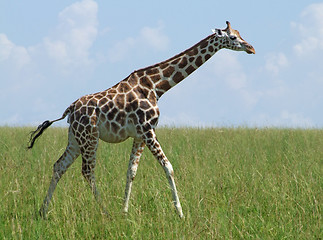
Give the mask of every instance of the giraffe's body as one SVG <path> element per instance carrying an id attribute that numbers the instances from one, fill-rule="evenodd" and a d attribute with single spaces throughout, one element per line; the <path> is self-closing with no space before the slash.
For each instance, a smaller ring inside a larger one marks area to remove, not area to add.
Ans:
<path id="1" fill-rule="evenodd" d="M 166 157 L 156 137 L 155 132 L 159 116 L 159 110 L 157 104 L 160 97 L 167 91 L 185 78 L 199 67 L 221 48 L 226 48 L 254 53 L 253 47 L 244 41 L 236 30 L 231 29 L 229 22 L 225 30 L 216 29 L 214 33 L 187 50 L 161 63 L 135 71 L 126 78 L 114 86 L 104 91 L 84 96 L 77 100 L 68 107 L 61 118 L 53 121 L 45 121 L 34 133 L 30 147 L 31 148 L 36 138 L 48 127 L 54 122 L 62 119 L 68 116 L 69 128 L 69 138 L 67 148 L 61 157 L 54 165 L 54 172 L 48 192 L 40 212 L 45 217 L 49 203 L 58 181 L 68 168 L 81 153 L 82 157 L 82 173 L 90 185 L 96 199 L 100 201 L 98 192 L 96 188 L 94 174 L 96 155 L 99 139 L 106 142 L 115 143 L 121 142 L 132 136 L 134 140 L 127 175 L 127 180 L 125 192 L 125 204 L 124 209 L 127 213 L 132 183 L 136 173 L 140 157 L 146 145 L 164 169 L 172 191 L 174 203 L 180 217 L 183 215 L 175 184 L 172 166 Z"/>

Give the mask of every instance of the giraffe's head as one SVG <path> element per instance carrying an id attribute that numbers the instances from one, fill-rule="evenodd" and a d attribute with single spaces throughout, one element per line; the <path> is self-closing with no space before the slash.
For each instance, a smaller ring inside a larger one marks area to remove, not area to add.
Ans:
<path id="1" fill-rule="evenodd" d="M 238 51 L 244 51 L 248 53 L 249 54 L 255 54 L 255 49 L 241 37 L 238 31 L 231 28 L 231 25 L 229 21 L 226 21 L 227 27 L 227 28 L 222 30 L 220 29 L 214 29 L 212 30 L 215 35 L 221 40 L 222 39 L 223 48 L 226 48 Z"/>

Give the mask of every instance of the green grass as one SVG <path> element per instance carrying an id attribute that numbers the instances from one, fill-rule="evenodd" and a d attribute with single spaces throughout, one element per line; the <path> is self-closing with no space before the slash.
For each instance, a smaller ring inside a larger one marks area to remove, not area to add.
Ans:
<path id="1" fill-rule="evenodd" d="M 216 128 L 210 129 L 182 128 L 162 128 L 157 130 L 157 135 L 165 153 L 173 165 L 177 186 L 185 217 L 184 221 L 178 218 L 172 203 L 171 193 L 163 170 L 147 149 L 143 154 L 133 186 L 128 215 L 122 213 L 124 191 L 128 161 L 132 143 L 131 139 L 121 144 L 109 144 L 101 142 L 97 156 L 96 180 L 103 200 L 111 216 L 110 218 L 102 214 L 81 174 L 81 159 L 77 159 L 60 181 L 49 207 L 48 220 L 43 220 L 37 215 L 48 188 L 54 163 L 64 151 L 67 140 L 67 129 L 53 127 L 47 130 L 37 142 L 32 150 L 26 150 L 30 128 L 17 128 L 1 127 L 0 132 L 0 239 L 322 239 L 322 200 L 323 130 L 283 129 Z"/>

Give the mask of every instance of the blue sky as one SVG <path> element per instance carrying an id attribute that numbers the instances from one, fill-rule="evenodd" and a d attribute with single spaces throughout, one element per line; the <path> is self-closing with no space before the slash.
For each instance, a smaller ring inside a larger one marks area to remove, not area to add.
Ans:
<path id="1" fill-rule="evenodd" d="M 226 28 L 225 21 L 229 20 L 233 28 L 239 30 L 242 37 L 256 48 L 256 55 L 249 55 L 245 53 L 221 50 L 185 80 L 165 94 L 159 101 L 161 116 L 159 125 L 196 126 L 307 127 L 323 128 L 323 66 L 323 2 L 315 1 L 238 1 L 157 1 L 117 1 L 112 4 L 107 1 L 82 0 L 78 1 L 43 1 L 39 0 L 23 1 L 2 1 L 0 3 L 0 74 L 1 90 L 0 125 L 37 125 L 45 120 L 58 118 L 71 103 L 82 95 L 107 89 L 123 79 L 134 70 L 162 61 L 188 48 L 210 34 L 212 28 Z M 62 121 L 61 126 L 68 125 Z"/>

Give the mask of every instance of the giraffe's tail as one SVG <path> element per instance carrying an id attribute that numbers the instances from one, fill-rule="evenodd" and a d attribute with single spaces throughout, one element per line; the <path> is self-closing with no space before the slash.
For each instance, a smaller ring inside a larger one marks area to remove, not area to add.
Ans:
<path id="1" fill-rule="evenodd" d="M 31 132 L 30 135 L 30 137 L 28 149 L 31 149 L 33 146 L 37 138 L 41 136 L 44 131 L 53 123 L 57 121 L 59 121 L 65 118 L 70 112 L 70 110 L 71 106 L 68 108 L 67 108 L 61 118 L 51 121 L 47 120 L 38 126 L 36 130 Z"/>

